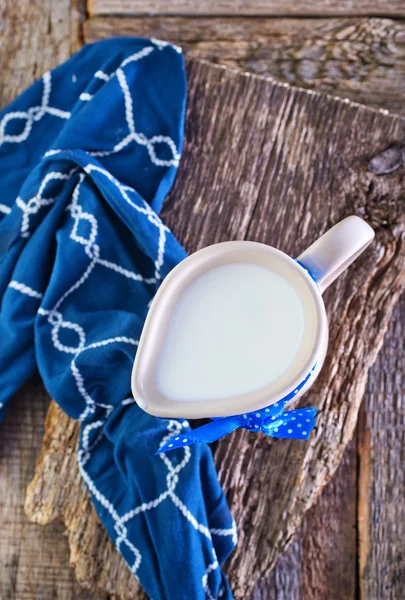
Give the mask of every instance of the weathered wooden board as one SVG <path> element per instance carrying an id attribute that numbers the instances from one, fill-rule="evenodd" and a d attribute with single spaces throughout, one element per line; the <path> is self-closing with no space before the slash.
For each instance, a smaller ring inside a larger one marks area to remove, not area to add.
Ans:
<path id="1" fill-rule="evenodd" d="M 356 490 L 356 439 L 349 443 L 336 474 L 324 489 L 315 506 L 308 511 L 301 526 L 288 549 L 283 553 L 269 576 L 259 581 L 250 600 L 355 600 L 356 596 L 357 577 Z"/>
<path id="2" fill-rule="evenodd" d="M 239 16 L 243 15 L 260 16 L 286 16 L 299 15 L 322 16 L 351 15 L 390 15 L 403 16 L 405 12 L 405 7 L 402 0 L 393 0 L 388 3 L 381 0 L 324 0 L 204 0 L 197 2 L 193 0 L 172 0 L 168 2 L 164 0 L 151 0 L 147 2 L 143 0 L 88 0 L 88 9 L 91 16 L 102 15 L 147 15 L 162 14 L 187 15 L 191 14 L 213 16 Z"/>
<path id="3" fill-rule="evenodd" d="M 165 206 L 165 219 L 190 251 L 222 239 L 251 239 L 271 243 L 292 254 L 297 254 L 321 232 L 340 218 L 352 212 L 365 216 L 377 230 L 377 238 L 372 248 L 326 295 L 328 312 L 331 318 L 330 351 L 322 374 L 306 400 L 320 406 L 317 429 L 310 443 L 277 441 L 239 431 L 220 442 L 216 455 L 217 466 L 241 531 L 239 545 L 228 566 L 228 575 L 237 598 L 247 598 L 255 580 L 273 566 L 280 553 L 290 541 L 304 514 L 337 467 L 354 428 L 366 381 L 367 370 L 376 358 L 393 306 L 405 284 L 405 250 L 403 244 L 405 222 L 403 193 L 404 171 L 400 169 L 388 177 L 379 177 L 367 171 L 369 158 L 392 143 L 400 143 L 405 134 L 405 121 L 333 99 L 280 85 L 260 78 L 244 76 L 197 62 L 189 62 L 189 99 L 185 151 L 174 189 Z M 26 508 L 34 519 L 44 522 L 75 509 L 76 521 L 71 549 L 78 569 L 86 562 L 85 582 L 95 590 L 99 582 L 90 564 L 109 565 L 110 547 L 95 542 L 88 529 L 80 532 L 79 523 L 88 523 L 88 506 L 83 502 L 79 507 L 70 492 L 78 476 L 73 457 L 69 464 L 63 452 L 66 423 L 57 417 L 52 426 L 59 441 L 55 448 L 45 448 L 27 499 Z M 108 582 L 117 589 L 127 589 L 124 570 Z M 110 589 L 104 574 L 102 588 Z"/>
<path id="4" fill-rule="evenodd" d="M 26 386 L 13 401 L 13 405 L 3 424 L 0 439 L 0 526 L 2 536 L 0 546 L 0 599 L 5 600 L 31 600 L 35 599 L 48 600 L 55 597 L 59 600 L 91 600 L 95 597 L 88 592 L 83 592 L 75 579 L 74 574 L 68 563 L 69 551 L 62 524 L 54 524 L 46 528 L 30 523 L 23 510 L 26 487 L 32 476 L 36 459 L 40 450 L 46 411 L 49 401 L 40 382 L 36 381 Z"/>
<path id="5" fill-rule="evenodd" d="M 240 18 L 147 17 L 143 18 L 96 18 L 85 22 L 85 34 L 88 41 L 123 35 L 153 37 L 170 41 L 179 45 L 195 57 L 265 76 L 272 76 L 293 85 L 320 90 L 379 108 L 387 109 L 405 116 L 405 23 L 384 18 L 287 19 L 261 18 Z"/>
<path id="6" fill-rule="evenodd" d="M 0 106 L 2 107 L 11 101 L 29 85 L 47 70 L 66 60 L 70 53 L 70 27 L 72 4 L 72 0 L 59 0 L 55 3 L 50 0 L 44 0 L 34 4 L 28 0 L 21 0 L 17 3 L 10 0 L 3 0 L 0 4 L 0 60 L 2 76 L 0 90 Z M 35 22 L 35 27 L 30 25 Z M 54 5 L 58 7 L 57 12 Z"/>
<path id="7" fill-rule="evenodd" d="M 302 561 L 303 583 L 301 590 L 301 597 L 313 600 L 325 600 L 329 598 L 335 600 L 355 600 L 357 590 L 357 539 L 356 524 L 357 520 L 356 457 L 357 451 L 355 438 L 349 443 L 337 472 L 320 496 L 318 502 L 307 514 L 303 524 L 302 539 Z"/>
<path id="8" fill-rule="evenodd" d="M 23 510 L 26 487 L 32 477 L 44 430 L 44 421 L 49 399 L 38 380 L 25 386 L 13 401 L 10 411 L 1 427 L 0 440 L 0 599 L 5 600 L 25 600 L 58 598 L 58 600 L 91 600 L 94 595 L 82 591 L 68 563 L 69 551 L 62 524 L 55 524 L 48 528 L 42 528 L 30 523 Z M 0 106 L 4 106 L 45 71 L 67 58 L 70 51 L 70 30 L 76 21 L 77 12 L 71 17 L 71 0 L 45 0 L 34 4 L 28 0 L 16 2 L 6 0 L 0 3 L 0 69 L 1 75 Z"/>
<path id="9" fill-rule="evenodd" d="M 361 522 L 359 551 L 360 557 L 360 590 L 362 599 L 404 598 L 405 572 L 405 472 L 404 468 L 405 446 L 405 296 L 403 296 L 394 313 L 384 344 L 383 350 L 379 356 L 368 385 L 365 400 L 365 411 L 359 427 L 361 440 L 359 456 L 360 468 L 359 491 L 359 515 Z"/>

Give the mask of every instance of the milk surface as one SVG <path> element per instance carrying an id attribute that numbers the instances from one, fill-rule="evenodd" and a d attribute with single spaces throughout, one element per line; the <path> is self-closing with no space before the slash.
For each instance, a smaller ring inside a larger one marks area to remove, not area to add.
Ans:
<path id="1" fill-rule="evenodd" d="M 237 263 L 215 268 L 196 279 L 186 290 L 175 307 L 165 340 L 157 363 L 156 384 L 160 392 L 171 400 L 197 400 L 223 398 L 254 391 L 267 386 L 283 373 L 293 360 L 300 346 L 304 331 L 304 311 L 299 295 L 291 283 L 278 274 L 264 267 L 248 263 Z"/>

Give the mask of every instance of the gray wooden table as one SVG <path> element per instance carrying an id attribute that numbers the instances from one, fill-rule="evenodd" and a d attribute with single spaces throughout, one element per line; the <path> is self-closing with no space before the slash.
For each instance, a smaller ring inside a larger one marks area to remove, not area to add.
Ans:
<path id="1" fill-rule="evenodd" d="M 381 0 L 284 2 L 277 0 L 199 2 L 198 6 L 190 0 L 172 2 L 136 0 L 91 0 L 87 6 L 80 0 L 42 0 L 38 2 L 4 0 L 0 7 L 1 74 L 0 102 L 3 106 L 44 71 L 67 58 L 81 43 L 110 35 L 142 35 L 168 39 L 180 44 L 195 55 L 240 69 L 273 76 L 286 82 L 342 96 L 404 115 L 405 60 L 405 1 L 396 0 L 388 4 Z M 293 543 L 268 578 L 256 586 L 256 599 L 364 599 L 403 598 L 405 578 L 405 480 L 403 465 L 404 448 L 405 302 L 404 297 L 394 312 L 384 346 L 371 373 L 357 432 L 335 477 L 323 492 L 316 507 L 309 511 Z M 19 394 L 5 422 L 0 440 L 0 520 L 2 535 L 0 546 L 0 598 L 23 600 L 57 598 L 89 599 L 99 597 L 79 588 L 69 567 L 69 551 L 60 526 L 42 527 L 29 523 L 22 510 L 26 486 L 32 477 L 35 460 L 40 448 L 48 399 L 37 380 Z M 144 16 L 153 11 L 154 17 Z"/>

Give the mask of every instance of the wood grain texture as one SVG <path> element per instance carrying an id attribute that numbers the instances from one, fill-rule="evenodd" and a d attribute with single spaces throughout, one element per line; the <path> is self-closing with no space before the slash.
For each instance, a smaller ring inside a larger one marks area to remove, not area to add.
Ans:
<path id="1" fill-rule="evenodd" d="M 360 546 L 360 598 L 365 599 L 380 599 L 391 598 L 397 600 L 404 598 L 405 566 L 405 475 L 403 466 L 405 457 L 405 387 L 404 383 L 405 363 L 405 295 L 396 308 L 386 336 L 383 348 L 371 373 L 365 397 L 365 411 L 360 422 L 360 430 L 361 442 L 360 447 L 359 514 L 362 519 Z"/>
<path id="2" fill-rule="evenodd" d="M 291 84 L 349 98 L 354 101 L 385 109 L 404 115 L 405 75 L 405 22 L 388 19 L 370 18 L 305 19 L 209 18 L 156 17 L 152 18 L 94 18 L 85 23 L 85 38 L 90 41 L 122 35 L 153 37 L 170 41 L 181 46 L 187 54 L 216 63 L 265 76 L 271 76 Z"/>
<path id="3" fill-rule="evenodd" d="M 244 431 L 236 432 L 219 443 L 215 457 L 221 481 L 226 491 L 240 530 L 239 544 L 226 569 L 236 598 L 247 598 L 256 580 L 267 573 L 290 542 L 304 515 L 335 471 L 352 436 L 369 369 L 376 357 L 394 305 L 405 284 L 405 209 L 403 197 L 404 170 L 400 169 L 388 177 L 378 177 L 366 169 L 370 158 L 391 144 L 400 143 L 405 133 L 405 120 L 256 77 L 246 76 L 196 61 L 188 61 L 189 93 L 185 148 L 177 180 L 163 210 L 163 217 L 190 252 L 213 242 L 228 239 L 250 239 L 272 244 L 296 256 L 318 235 L 344 216 L 353 212 L 363 216 L 375 227 L 377 236 L 373 246 L 325 295 L 331 326 L 330 348 L 322 373 L 304 401 L 320 408 L 316 430 L 310 443 L 295 441 L 277 441 Z M 89 557 L 89 549 L 97 547 L 97 553 L 90 558 L 98 564 L 110 551 L 78 528 L 88 507 L 84 501 L 79 507 L 71 495 L 72 483 L 79 477 L 73 455 L 63 474 L 59 465 L 64 453 L 58 447 L 45 449 L 27 498 L 26 508 L 31 516 L 42 523 L 51 520 L 53 512 L 62 517 L 74 504 L 77 521 L 72 548 L 77 570 Z M 84 583 L 96 591 L 99 581 L 88 563 Z M 63 448 L 66 424 L 56 419 L 54 432 Z M 110 583 L 120 589 L 125 572 L 121 570 Z"/>
<path id="4" fill-rule="evenodd" d="M 48 528 L 42 528 L 30 523 L 23 510 L 26 486 L 32 477 L 44 430 L 44 421 L 49 399 L 40 383 L 36 381 L 27 385 L 12 401 L 10 411 L 1 427 L 0 444 L 0 525 L 2 539 L 0 545 L 0 599 L 5 600 L 40 600 L 54 598 L 61 600 L 91 600 L 96 598 L 89 592 L 83 592 L 68 564 L 69 551 L 62 524 L 55 524 Z M 71 10 L 70 0 L 44 0 L 36 4 L 28 0 L 16 2 L 6 0 L 0 3 L 0 69 L 2 76 L 0 91 L 0 106 L 6 105 L 45 71 L 55 66 L 69 56 L 70 47 Z"/>
<path id="5" fill-rule="evenodd" d="M 157 14 L 170 15 L 198 15 L 239 16 L 243 15 L 260 16 L 285 16 L 302 15 L 321 16 L 352 15 L 390 15 L 403 16 L 405 12 L 405 7 L 402 0 L 393 0 L 388 3 L 381 0 L 330 0 L 203 0 L 199 2 L 192 0 L 172 0 L 168 2 L 164 0 L 151 0 L 147 2 L 143 0 L 88 0 L 88 9 L 91 16 L 102 15 L 112 16 L 117 15 L 153 15 Z"/>
<path id="6" fill-rule="evenodd" d="M 258 581 L 249 600 L 299 600 L 302 596 L 303 585 L 302 562 L 303 555 L 302 540 L 302 531 L 299 530 L 290 546 L 280 557 L 276 566 L 268 576 Z"/>
<path id="7" fill-rule="evenodd" d="M 49 527 L 45 528 L 30 523 L 23 511 L 23 504 L 27 485 L 33 475 L 35 462 L 41 447 L 45 416 L 49 401 L 40 382 L 36 381 L 25 386 L 13 400 L 11 408 L 3 424 L 0 439 L 0 527 L 2 536 L 0 546 L 0 599 L 5 600 L 47 600 L 53 598 L 60 600 L 97 600 L 95 595 L 83 591 L 75 579 L 74 574 L 68 563 L 69 551 L 62 524 L 53 524 Z"/>
<path id="8" fill-rule="evenodd" d="M 4 106 L 12 100 L 36 79 L 46 71 L 67 59 L 70 53 L 70 22 L 72 5 L 71 0 L 43 0 L 34 4 L 29 0 L 21 0 L 17 3 L 12 0 L 3 0 L 0 4 L 0 20 L 1 24 L 0 35 L 0 61 L 2 76 L 2 84 L 0 88 L 0 105 Z"/>
<path id="9" fill-rule="evenodd" d="M 357 464 L 356 436 L 347 447 L 337 472 L 321 494 L 317 503 L 307 514 L 302 526 L 302 565 L 303 581 L 300 596 L 313 600 L 325 600 L 329 598 L 335 600 L 352 600 L 356 599 L 357 577 L 357 490 L 356 486 Z"/>
<path id="10" fill-rule="evenodd" d="M 352 600 L 356 599 L 357 573 L 357 542 L 356 521 L 357 517 L 356 502 L 357 497 L 356 480 L 356 468 L 357 458 L 356 439 L 349 443 L 337 472 L 324 489 L 317 502 L 307 513 L 289 548 L 281 555 L 275 567 L 267 577 L 258 582 L 249 600 Z"/>

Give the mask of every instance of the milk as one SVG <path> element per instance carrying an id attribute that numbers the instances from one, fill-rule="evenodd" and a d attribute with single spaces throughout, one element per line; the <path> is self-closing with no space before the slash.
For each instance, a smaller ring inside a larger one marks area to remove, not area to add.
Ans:
<path id="1" fill-rule="evenodd" d="M 291 364 L 300 346 L 304 332 L 304 312 L 301 300 L 294 286 L 280 275 L 265 267 L 248 263 L 239 263 L 217 267 L 197 278 L 185 291 L 175 307 L 157 364 L 156 377 L 156 386 L 165 397 L 175 400 L 205 400 L 225 398 L 258 390 L 276 380 Z"/>

